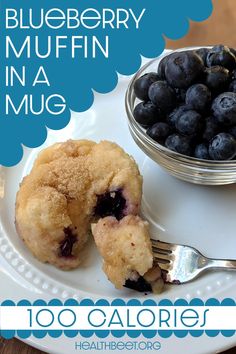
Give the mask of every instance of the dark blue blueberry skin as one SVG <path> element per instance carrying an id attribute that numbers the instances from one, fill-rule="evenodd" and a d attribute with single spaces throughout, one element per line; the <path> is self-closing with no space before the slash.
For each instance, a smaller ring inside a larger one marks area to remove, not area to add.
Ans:
<path id="1" fill-rule="evenodd" d="M 128 279 L 126 281 L 124 287 L 134 290 L 138 291 L 139 292 L 152 292 L 152 288 L 150 284 L 143 278 L 145 277 L 140 276 L 136 281 Z"/>
<path id="2" fill-rule="evenodd" d="M 220 132 L 220 129 L 215 117 L 214 116 L 210 116 L 205 119 L 205 126 L 202 133 L 202 137 L 204 141 L 208 142 L 216 135 Z"/>
<path id="3" fill-rule="evenodd" d="M 211 49 L 208 54 L 206 59 L 206 63 L 208 67 L 216 66 L 218 65 L 226 68 L 229 70 L 233 70 L 236 66 L 236 60 L 235 56 L 231 52 L 229 48 L 225 46 L 216 46 Z"/>
<path id="4" fill-rule="evenodd" d="M 183 113 L 191 109 L 189 106 L 183 105 L 176 108 L 167 116 L 166 121 L 169 125 L 171 128 L 175 128 L 176 122 Z"/>
<path id="5" fill-rule="evenodd" d="M 169 149 L 173 151 L 177 152 L 184 155 L 190 156 L 192 152 L 191 141 L 188 137 L 182 136 L 179 134 L 173 134 L 168 136 L 165 142 L 165 146 Z"/>
<path id="6" fill-rule="evenodd" d="M 234 137 L 228 133 L 220 133 L 214 137 L 210 143 L 209 148 L 209 154 L 212 160 L 230 160 L 234 158 L 236 154 L 236 141 Z"/>
<path id="7" fill-rule="evenodd" d="M 186 98 L 186 90 L 184 89 L 175 88 L 175 92 L 177 101 L 181 103 L 184 103 Z"/>
<path id="8" fill-rule="evenodd" d="M 171 55 L 171 54 L 168 55 L 163 57 L 160 62 L 159 62 L 157 71 L 159 76 L 162 79 L 160 80 L 164 80 L 166 79 L 165 76 L 165 70 L 166 64 L 169 59 Z"/>
<path id="9" fill-rule="evenodd" d="M 148 90 L 152 83 L 153 83 L 158 80 L 159 80 L 159 76 L 156 73 L 152 72 L 150 73 L 148 73 L 137 79 L 134 84 L 134 92 L 137 98 L 138 98 L 144 101 L 148 101 Z"/>
<path id="10" fill-rule="evenodd" d="M 232 81 L 236 79 L 236 70 L 233 70 L 231 74 L 231 79 Z"/>
<path id="11" fill-rule="evenodd" d="M 202 60 L 205 66 L 206 66 L 206 61 L 207 55 L 209 51 L 209 48 L 201 48 L 197 50 L 196 49 L 196 54 L 198 54 Z"/>
<path id="12" fill-rule="evenodd" d="M 153 83 L 150 87 L 148 92 L 149 98 L 153 103 L 155 105 L 161 109 L 161 111 L 168 113 L 174 108 L 176 102 L 175 91 L 170 87 L 166 81 L 158 81 Z"/>
<path id="13" fill-rule="evenodd" d="M 159 121 L 160 111 L 151 101 L 147 101 L 149 102 L 142 102 L 137 105 L 134 110 L 133 113 L 135 120 L 144 127 L 148 127 Z"/>
<path id="14" fill-rule="evenodd" d="M 218 122 L 224 126 L 231 126 L 236 125 L 236 93 L 232 92 L 225 92 L 216 97 L 212 105 L 212 110 Z"/>
<path id="15" fill-rule="evenodd" d="M 215 52 L 222 52 L 220 51 L 227 49 L 225 50 L 230 49 L 228 47 L 222 44 L 218 44 L 220 45 L 215 45 L 214 48 L 213 46 L 211 50 Z"/>
<path id="16" fill-rule="evenodd" d="M 190 111 L 185 112 L 181 115 L 179 117 L 176 121 L 175 127 L 176 127 L 177 132 L 184 135 L 191 136 L 195 136 L 199 134 L 202 128 L 203 121 L 202 116 L 197 112 L 192 110 L 188 110 Z"/>
<path id="17" fill-rule="evenodd" d="M 236 126 L 232 126 L 234 127 L 230 127 L 228 130 L 228 133 L 231 134 L 236 140 Z"/>
<path id="18" fill-rule="evenodd" d="M 121 219 L 125 216 L 124 212 L 126 207 L 126 200 L 124 197 L 121 189 L 117 189 L 119 190 L 110 191 L 103 194 L 97 196 L 97 201 L 96 205 L 94 209 L 94 215 L 100 217 L 113 216 L 117 218 L 117 221 Z"/>
<path id="19" fill-rule="evenodd" d="M 216 93 L 223 92 L 228 86 L 230 77 L 229 72 L 227 69 L 220 66 L 213 66 L 215 67 L 208 68 L 206 69 L 205 74 L 205 83 L 208 88 L 214 93 Z"/>
<path id="20" fill-rule="evenodd" d="M 61 241 L 59 249 L 59 257 L 65 257 L 67 258 L 72 257 L 72 253 L 73 247 L 77 240 L 77 236 L 74 234 L 70 227 L 66 227 L 65 229 L 64 227 L 64 233 L 65 237 L 64 237 L 63 241 Z"/>
<path id="21" fill-rule="evenodd" d="M 233 48 L 229 48 L 231 53 L 236 57 L 236 49 Z"/>
<path id="22" fill-rule="evenodd" d="M 148 135 L 154 140 L 161 144 L 163 144 L 166 139 L 171 133 L 171 129 L 169 125 L 167 123 L 163 122 L 160 122 L 156 123 L 146 131 L 147 135 Z"/>
<path id="23" fill-rule="evenodd" d="M 169 85 L 175 88 L 187 88 L 193 84 L 202 74 L 204 70 L 204 64 L 201 58 L 193 51 L 187 51 L 183 52 L 176 52 L 172 54 L 166 64 L 165 71 L 166 80 L 168 81 Z"/>
<path id="24" fill-rule="evenodd" d="M 236 93 L 236 79 L 232 81 L 229 86 L 229 91 L 232 92 Z"/>
<path id="25" fill-rule="evenodd" d="M 208 152 L 208 147 L 205 143 L 201 143 L 201 144 L 196 145 L 194 153 L 194 157 L 201 159 L 207 159 L 209 160 L 210 159 L 209 150 Z"/>
<path id="26" fill-rule="evenodd" d="M 195 84 L 188 89 L 186 93 L 186 104 L 190 106 L 195 110 L 200 111 L 205 111 L 208 109 L 211 102 L 211 92 L 208 88 L 208 87 L 202 84 Z"/>

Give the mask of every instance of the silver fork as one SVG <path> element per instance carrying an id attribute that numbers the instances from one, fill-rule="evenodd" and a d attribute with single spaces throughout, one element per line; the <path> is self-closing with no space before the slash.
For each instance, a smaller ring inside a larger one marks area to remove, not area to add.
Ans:
<path id="1" fill-rule="evenodd" d="M 221 269 L 236 270 L 236 260 L 218 259 L 214 259 L 208 258 L 204 256 L 196 249 L 190 246 L 168 243 L 157 240 L 152 239 L 152 246 L 155 259 L 163 271 L 164 279 L 167 283 L 178 284 L 185 283 L 190 281 L 197 277 L 201 273 L 213 269 Z"/>

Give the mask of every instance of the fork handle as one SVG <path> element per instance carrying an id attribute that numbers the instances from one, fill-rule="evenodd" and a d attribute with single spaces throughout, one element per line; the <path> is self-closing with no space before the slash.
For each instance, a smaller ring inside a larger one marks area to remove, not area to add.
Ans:
<path id="1" fill-rule="evenodd" d="M 215 259 L 207 258 L 206 268 L 222 268 L 233 269 L 231 270 L 236 269 L 236 260 L 231 260 L 219 259 Z"/>

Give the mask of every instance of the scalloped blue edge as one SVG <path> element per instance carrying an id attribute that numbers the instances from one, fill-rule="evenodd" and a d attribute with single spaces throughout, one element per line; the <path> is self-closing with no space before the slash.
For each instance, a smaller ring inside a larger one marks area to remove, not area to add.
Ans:
<path id="1" fill-rule="evenodd" d="M 235 335 L 236 331 L 234 330 L 31 330 L 0 330 L 0 336 L 6 339 L 10 339 L 17 335 L 20 339 L 26 339 L 33 336 L 39 339 L 43 338 L 47 335 L 53 338 L 57 338 L 63 335 L 69 338 L 74 338 L 79 335 L 85 338 L 89 338 L 95 335 L 99 338 L 105 338 L 111 335 L 116 338 L 120 338 L 126 335 L 131 338 L 137 338 L 142 335 L 144 337 L 148 339 L 156 337 L 157 335 L 162 338 L 168 338 L 173 335 L 178 338 L 183 338 L 189 335 L 197 338 L 204 334 L 205 334 L 209 337 L 215 337 L 220 334 L 225 337 L 231 337 Z M 0 307 L 9 306 L 117 306 L 196 306 L 236 306 L 236 301 L 231 298 L 226 298 L 220 301 L 215 298 L 208 298 L 205 302 L 199 298 L 195 298 L 189 301 L 182 299 L 178 299 L 173 302 L 168 299 L 163 299 L 158 302 L 152 299 L 147 299 L 143 301 L 136 299 L 131 299 L 126 302 L 125 300 L 117 298 L 110 302 L 105 299 L 100 299 L 96 301 L 87 298 L 80 301 L 80 302 L 74 299 L 67 299 L 64 302 L 58 299 L 53 299 L 48 302 L 42 299 L 38 299 L 31 303 L 30 301 L 23 299 L 17 302 L 10 300 L 6 300 L 0 303 Z"/>

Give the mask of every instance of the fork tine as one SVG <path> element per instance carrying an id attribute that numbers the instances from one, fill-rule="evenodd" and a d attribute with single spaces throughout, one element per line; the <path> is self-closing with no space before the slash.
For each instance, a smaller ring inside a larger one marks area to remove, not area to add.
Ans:
<path id="1" fill-rule="evenodd" d="M 168 251 L 173 251 L 176 245 L 174 244 L 169 243 L 157 240 L 151 239 L 152 245 L 157 248 Z"/>
<path id="2" fill-rule="evenodd" d="M 168 272 L 170 269 L 170 263 L 159 263 L 158 261 L 158 264 L 161 270 L 165 270 L 163 271 Z"/>
<path id="3" fill-rule="evenodd" d="M 155 247 L 156 246 L 152 246 L 153 253 L 154 252 L 160 254 L 166 255 L 170 255 L 172 252 L 168 250 L 163 249 Z"/>
<path id="4" fill-rule="evenodd" d="M 157 252 L 154 251 L 154 258 L 159 262 L 166 263 L 168 262 L 169 263 L 173 260 L 171 259 L 169 254 L 164 254 Z"/>

